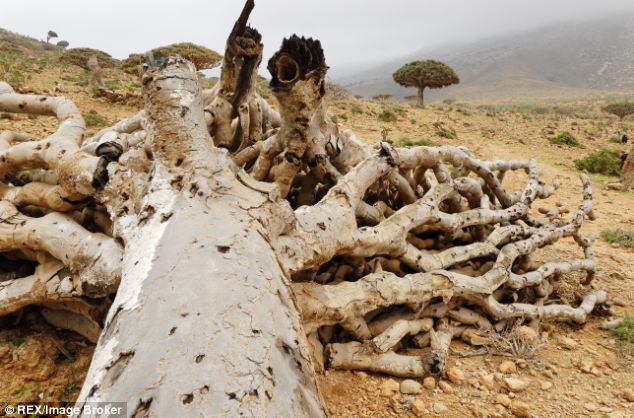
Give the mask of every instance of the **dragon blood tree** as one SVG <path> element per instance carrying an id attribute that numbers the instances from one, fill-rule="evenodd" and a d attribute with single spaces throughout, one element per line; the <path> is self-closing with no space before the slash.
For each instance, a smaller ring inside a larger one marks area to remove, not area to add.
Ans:
<path id="1" fill-rule="evenodd" d="M 3 132 L 0 137 L 1 202 L 0 247 L 5 272 L 0 282 L 0 315 L 10 315 L 29 305 L 37 305 L 47 320 L 97 341 L 94 356 L 77 403 L 128 401 L 128 417 L 261 416 L 321 417 L 327 414 L 315 378 L 324 368 L 363 369 L 399 376 L 420 376 L 443 371 L 452 338 L 472 342 L 477 333 L 498 331 L 518 321 L 537 328 L 541 320 L 585 322 L 595 306 L 606 302 L 606 293 L 589 289 L 595 267 L 590 238 L 579 232 L 584 218 L 592 218 L 590 182 L 582 175 L 583 197 L 578 209 L 567 218 L 555 209 L 542 216 L 531 212 L 533 201 L 551 196 L 557 187 L 541 181 L 534 161 L 481 161 L 461 146 L 395 148 L 386 143 L 368 145 L 330 120 L 325 102 L 327 64 L 319 41 L 293 36 L 284 40 L 278 52 L 268 61 L 271 88 L 279 105 L 274 109 L 256 93 L 257 70 L 262 58 L 261 34 L 246 24 L 254 3 L 249 0 L 228 39 L 219 83 L 211 91 L 201 91 L 194 66 L 180 57 L 155 56 L 143 66 L 144 110 L 86 139 L 83 118 L 75 105 L 66 98 L 17 94 L 5 83 L 0 84 L 0 111 L 57 116 L 60 127 L 49 137 L 31 140 L 20 132 Z M 550 301 L 555 279 L 574 270 L 586 271 L 586 279 L 578 284 L 585 296 L 576 307 Z M 562 239 L 572 239 L 580 246 L 580 258 L 536 263 L 531 254 Z M 505 173 L 518 170 L 527 174 L 525 184 L 517 190 L 506 190 L 502 183 Z M 412 345 L 425 348 L 425 355 L 405 355 L 402 349 Z"/>
<path id="2" fill-rule="evenodd" d="M 396 83 L 404 87 L 413 87 L 417 88 L 417 102 L 418 106 L 424 106 L 424 92 L 425 88 L 440 88 L 460 83 L 460 81 L 453 69 L 446 64 L 435 60 L 427 60 L 423 61 L 414 61 L 403 66 L 393 74 L 393 78 Z"/>

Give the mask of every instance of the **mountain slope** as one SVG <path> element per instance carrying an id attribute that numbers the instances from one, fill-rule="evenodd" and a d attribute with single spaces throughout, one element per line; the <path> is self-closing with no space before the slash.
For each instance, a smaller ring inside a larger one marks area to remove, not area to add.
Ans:
<path id="1" fill-rule="evenodd" d="M 416 92 L 399 87 L 392 81 L 391 74 L 404 63 L 418 59 L 440 59 L 453 67 L 462 79 L 461 85 L 429 93 L 429 97 L 438 99 L 450 96 L 472 98 L 502 96 L 532 95 L 546 97 L 575 92 L 634 90 L 634 14 L 608 17 L 588 21 L 566 22 L 515 35 L 495 38 L 470 44 L 451 47 L 442 50 L 420 51 L 397 61 L 387 63 L 377 68 L 335 81 L 344 85 L 356 94 L 368 96 L 381 93 L 390 93 L 399 98 Z"/>

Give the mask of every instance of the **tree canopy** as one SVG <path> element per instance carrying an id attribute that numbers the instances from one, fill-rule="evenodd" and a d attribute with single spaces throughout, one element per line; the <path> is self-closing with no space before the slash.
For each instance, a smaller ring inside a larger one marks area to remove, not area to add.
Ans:
<path id="1" fill-rule="evenodd" d="M 72 48 L 64 52 L 60 58 L 60 61 L 78 66 L 88 70 L 87 63 L 92 56 L 96 56 L 99 66 L 103 68 L 112 68 L 119 64 L 117 60 L 113 58 L 107 53 L 96 49 L 88 48 Z"/>
<path id="2" fill-rule="evenodd" d="M 460 83 L 459 78 L 453 69 L 446 64 L 435 60 L 427 60 L 423 61 L 414 61 L 403 66 L 392 75 L 395 82 L 405 87 L 430 88 L 439 88 Z"/>
<path id="3" fill-rule="evenodd" d="M 604 111 L 613 114 L 622 119 L 629 115 L 634 114 L 634 103 L 622 102 L 624 103 L 616 103 L 608 105 L 602 109 Z"/>

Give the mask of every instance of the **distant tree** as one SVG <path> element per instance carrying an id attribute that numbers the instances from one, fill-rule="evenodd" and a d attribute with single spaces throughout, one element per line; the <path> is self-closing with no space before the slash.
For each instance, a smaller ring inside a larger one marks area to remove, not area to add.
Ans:
<path id="1" fill-rule="evenodd" d="M 407 64 L 400 68 L 392 75 L 395 82 L 405 87 L 416 87 L 418 90 L 418 106 L 424 106 L 424 89 L 428 87 L 431 88 L 439 88 L 459 83 L 460 81 L 453 69 L 447 65 L 441 62 L 433 60 L 428 60 L 424 61 L 415 61 Z"/>
<path id="2" fill-rule="evenodd" d="M 67 48 L 69 46 L 69 42 L 65 40 L 60 40 L 62 41 L 57 42 L 57 46 L 59 46 L 63 48 Z"/>
<path id="3" fill-rule="evenodd" d="M 49 30 L 47 34 L 47 38 L 46 42 L 49 43 L 50 39 L 59 37 L 58 36 L 57 33 L 51 30 Z"/>
<path id="4" fill-rule="evenodd" d="M 404 98 L 406 101 L 416 101 L 418 98 L 418 96 L 416 95 L 408 95 L 404 96 Z"/>
<path id="5" fill-rule="evenodd" d="M 390 99 L 394 95 L 387 93 L 381 93 L 383 94 L 379 94 L 372 97 L 373 100 L 380 101 L 386 101 Z"/>
<path id="6" fill-rule="evenodd" d="M 603 111 L 617 116 L 621 120 L 630 115 L 634 114 L 634 103 L 622 102 L 624 103 L 617 103 L 611 104 L 603 108 Z"/>

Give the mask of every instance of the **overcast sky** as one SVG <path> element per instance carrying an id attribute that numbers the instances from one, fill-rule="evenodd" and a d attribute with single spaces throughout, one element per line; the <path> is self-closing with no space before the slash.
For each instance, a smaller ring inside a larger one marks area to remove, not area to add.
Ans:
<path id="1" fill-rule="evenodd" d="M 489 36 L 520 31 L 563 20 L 611 14 L 626 10 L 634 12 L 634 0 L 260 0 L 256 0 L 256 7 L 251 17 L 251 24 L 262 32 L 265 46 L 265 63 L 279 46 L 283 37 L 294 33 L 318 38 L 322 41 L 332 76 L 340 76 L 354 69 L 396 58 L 421 49 L 434 48 L 444 44 L 481 39 Z M 204 45 L 222 53 L 225 40 L 243 5 L 241 0 L 11 0 L 4 0 L 0 14 L 0 27 L 42 39 L 50 28 L 54 30 L 73 47 L 91 47 L 103 50 L 118 58 L 125 58 L 129 54 L 176 42 L 188 41 Z"/>

